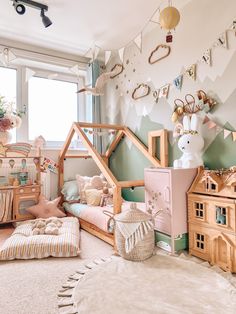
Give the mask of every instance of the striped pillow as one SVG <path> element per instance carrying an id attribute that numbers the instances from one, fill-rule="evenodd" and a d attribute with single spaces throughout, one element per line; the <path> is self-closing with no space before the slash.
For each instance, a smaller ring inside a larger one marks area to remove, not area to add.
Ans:
<path id="1" fill-rule="evenodd" d="M 77 256 L 79 253 L 79 226 L 78 219 L 73 217 L 60 218 L 63 223 L 59 231 L 59 235 L 32 235 L 32 225 L 30 221 L 19 223 L 17 227 L 11 236 L 7 239 L 3 245 L 0 250 L 0 260 L 27 259 L 41 258 L 45 258 L 51 256 L 58 257 L 62 257 Z"/>

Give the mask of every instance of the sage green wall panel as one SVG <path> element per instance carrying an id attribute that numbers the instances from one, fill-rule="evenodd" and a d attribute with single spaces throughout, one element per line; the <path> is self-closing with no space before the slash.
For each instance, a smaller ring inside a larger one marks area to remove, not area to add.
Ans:
<path id="1" fill-rule="evenodd" d="M 210 169 L 214 169 L 227 168 L 231 166 L 236 165 L 236 143 L 232 141 L 232 137 L 231 133 L 225 140 L 223 131 L 218 134 L 214 140 L 205 152 L 203 156 L 204 164 L 204 165 Z M 228 129 L 233 131 L 234 130 L 228 122 L 224 127 Z"/>

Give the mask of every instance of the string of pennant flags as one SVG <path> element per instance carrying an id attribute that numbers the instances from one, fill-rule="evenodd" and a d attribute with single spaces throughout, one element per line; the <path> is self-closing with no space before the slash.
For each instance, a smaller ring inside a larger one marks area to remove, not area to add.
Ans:
<path id="1" fill-rule="evenodd" d="M 204 124 L 209 128 L 207 129 L 212 129 L 216 128 L 219 132 L 223 131 L 223 135 L 224 139 L 228 138 L 230 135 L 230 137 L 235 143 L 236 139 L 236 131 L 232 131 L 227 129 L 227 128 L 221 126 L 211 119 L 206 115 L 203 121 L 203 125 Z"/>
<path id="2" fill-rule="evenodd" d="M 93 129 L 83 128 L 85 129 L 83 129 L 85 133 L 87 133 L 91 135 L 96 135 L 100 136 L 109 135 L 114 135 L 118 132 L 116 130 L 112 130 L 112 129 L 105 131 L 107 130 L 101 131 L 97 131 Z"/>
<path id="3" fill-rule="evenodd" d="M 184 75 L 193 80 L 196 80 L 197 76 L 197 65 L 198 63 L 202 63 L 208 65 L 208 66 L 212 66 L 213 62 L 212 61 L 212 51 L 214 48 L 221 47 L 227 49 L 228 49 L 228 40 L 227 31 L 230 30 L 235 32 L 235 37 L 236 35 L 236 19 L 233 20 L 233 21 L 227 29 L 219 35 L 215 41 L 210 48 L 207 49 L 203 54 L 200 59 L 196 61 L 197 62 L 186 68 L 183 73 L 179 74 L 171 83 L 168 83 L 159 88 L 160 89 L 155 90 L 155 96 L 153 93 L 153 95 L 157 103 L 159 98 L 164 97 L 164 98 L 168 98 L 169 90 L 170 90 L 170 86 L 173 85 L 176 89 L 181 90 L 183 83 Z"/>

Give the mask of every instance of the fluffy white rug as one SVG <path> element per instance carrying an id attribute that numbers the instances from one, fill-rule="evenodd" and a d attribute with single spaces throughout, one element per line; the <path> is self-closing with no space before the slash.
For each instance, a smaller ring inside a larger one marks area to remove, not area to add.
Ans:
<path id="1" fill-rule="evenodd" d="M 235 279 L 231 274 L 227 273 L 219 274 L 214 270 L 188 260 L 161 254 L 157 254 L 144 262 L 130 262 L 118 257 L 113 257 L 107 260 L 96 260 L 77 271 L 65 284 L 59 294 L 59 313 L 102 314 L 119 314 L 123 313 L 128 314 L 207 314 L 211 313 L 218 314 L 235 314 L 236 304 L 236 289 L 234 285 Z M 210 267 L 205 262 L 204 265 Z"/>

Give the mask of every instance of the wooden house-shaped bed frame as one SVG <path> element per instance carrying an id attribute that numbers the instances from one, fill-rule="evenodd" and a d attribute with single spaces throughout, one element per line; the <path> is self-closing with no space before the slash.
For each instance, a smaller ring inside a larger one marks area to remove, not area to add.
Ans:
<path id="1" fill-rule="evenodd" d="M 168 167 L 168 133 L 166 129 L 148 132 L 148 148 L 144 145 L 128 127 L 120 125 L 79 122 L 74 122 L 72 125 L 66 140 L 59 155 L 59 193 L 64 185 L 64 160 L 68 158 L 92 158 L 106 179 L 113 188 L 113 213 L 117 214 L 121 212 L 122 198 L 121 193 L 123 188 L 131 188 L 144 186 L 144 180 L 118 181 L 113 174 L 109 167 L 109 159 L 112 153 L 120 142 L 126 135 L 136 147 L 151 163 L 155 167 Z M 107 149 L 104 155 L 101 155 L 92 144 L 85 132 L 84 129 L 106 130 L 113 130 L 117 132 L 114 138 Z M 113 245 L 114 243 L 113 235 L 105 232 L 94 225 L 81 219 L 80 220 L 81 229 L 82 228 L 96 236 Z M 87 154 L 71 155 L 67 153 L 74 134 L 78 136 L 87 150 Z M 156 156 L 157 144 L 157 138 L 160 138 L 160 161 Z"/>

